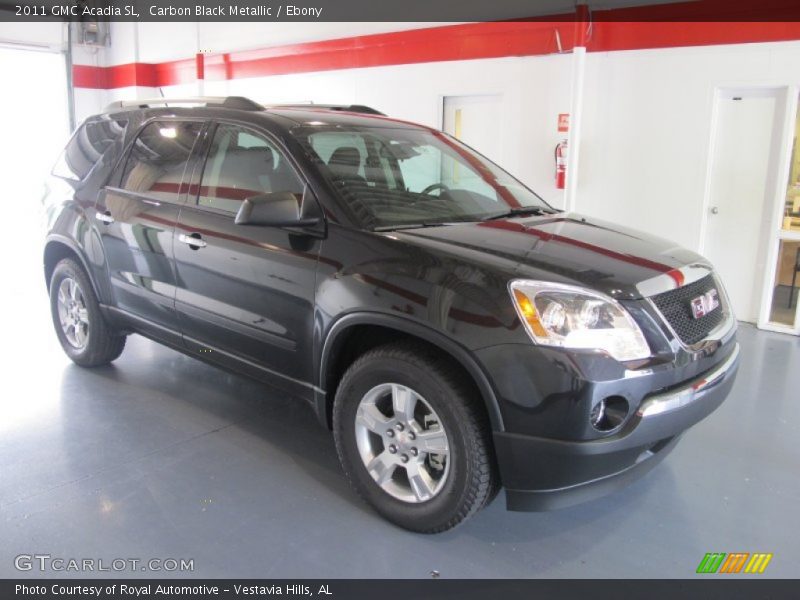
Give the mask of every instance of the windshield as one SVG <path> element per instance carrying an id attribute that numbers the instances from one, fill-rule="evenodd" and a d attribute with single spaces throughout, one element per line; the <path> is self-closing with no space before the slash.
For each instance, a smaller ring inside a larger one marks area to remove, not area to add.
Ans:
<path id="1" fill-rule="evenodd" d="M 340 193 L 341 197 L 363 228 L 382 229 L 407 226 L 425 226 L 452 222 L 485 220 L 525 207 L 551 209 L 542 199 L 500 168 L 451 137 L 439 132 L 417 129 L 370 127 L 331 127 L 322 125 L 297 127 L 292 133 Z"/>

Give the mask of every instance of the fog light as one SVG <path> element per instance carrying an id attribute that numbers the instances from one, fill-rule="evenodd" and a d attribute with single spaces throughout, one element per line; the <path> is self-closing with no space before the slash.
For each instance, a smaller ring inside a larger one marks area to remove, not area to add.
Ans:
<path id="1" fill-rule="evenodd" d="M 592 409 L 590 416 L 591 425 L 598 431 L 607 432 L 614 430 L 621 426 L 628 414 L 629 410 L 629 406 L 627 400 L 620 396 L 609 396 L 596 404 Z"/>

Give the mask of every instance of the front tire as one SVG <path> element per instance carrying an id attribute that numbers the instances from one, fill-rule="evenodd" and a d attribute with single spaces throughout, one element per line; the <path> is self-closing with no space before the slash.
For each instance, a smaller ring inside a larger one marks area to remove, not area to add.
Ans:
<path id="1" fill-rule="evenodd" d="M 410 343 L 395 343 L 369 351 L 354 362 L 345 374 L 338 388 L 333 409 L 333 424 L 337 451 L 345 473 L 355 490 L 385 518 L 403 528 L 422 533 L 436 533 L 455 527 L 491 501 L 499 488 L 488 421 L 474 390 L 463 382 L 463 377 L 446 359 L 424 346 Z"/>
<path id="2" fill-rule="evenodd" d="M 105 365 L 118 358 L 124 349 L 126 338 L 112 329 L 103 317 L 91 283 L 85 271 L 72 259 L 63 259 L 55 266 L 50 284 L 50 296 L 51 312 L 56 333 L 63 349 L 72 361 L 81 366 L 90 367 Z"/>

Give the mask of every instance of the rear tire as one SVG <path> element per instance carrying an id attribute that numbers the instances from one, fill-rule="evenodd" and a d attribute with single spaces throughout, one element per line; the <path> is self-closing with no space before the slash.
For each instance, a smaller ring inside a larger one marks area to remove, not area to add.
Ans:
<path id="1" fill-rule="evenodd" d="M 102 315 L 99 305 L 89 278 L 81 266 L 71 259 L 63 259 L 55 267 L 50 284 L 50 300 L 52 317 L 57 336 L 65 352 L 73 362 L 84 367 L 93 367 L 107 364 L 118 358 L 124 349 L 126 337 L 112 329 Z"/>
<path id="2" fill-rule="evenodd" d="M 438 533 L 454 527 L 467 519 L 493 499 L 499 487 L 488 420 L 474 390 L 463 382 L 463 375 L 444 358 L 425 346 L 411 343 L 393 343 L 367 352 L 350 366 L 339 385 L 333 407 L 333 428 L 338 455 L 348 479 L 359 495 L 386 519 L 406 529 L 423 533 Z"/>

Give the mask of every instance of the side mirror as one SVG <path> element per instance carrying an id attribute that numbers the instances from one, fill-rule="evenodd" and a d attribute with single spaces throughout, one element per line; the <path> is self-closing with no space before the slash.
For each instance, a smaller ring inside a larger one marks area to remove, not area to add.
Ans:
<path id="1" fill-rule="evenodd" d="M 320 221 L 318 217 L 302 217 L 300 210 L 300 205 L 295 195 L 289 192 L 274 192 L 250 197 L 244 200 L 235 217 L 235 225 L 254 225 L 280 227 L 304 227 L 314 225 Z"/>

